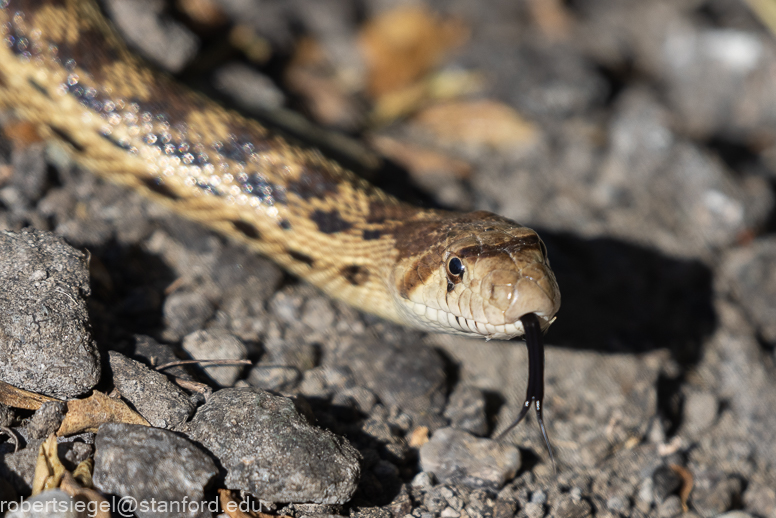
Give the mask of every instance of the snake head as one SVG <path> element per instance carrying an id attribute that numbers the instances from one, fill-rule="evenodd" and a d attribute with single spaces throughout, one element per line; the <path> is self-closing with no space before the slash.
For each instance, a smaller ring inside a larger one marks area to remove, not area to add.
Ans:
<path id="1" fill-rule="evenodd" d="M 481 211 L 450 219 L 443 231 L 436 231 L 424 235 L 426 245 L 423 251 L 397 264 L 394 276 L 403 313 L 414 320 L 419 328 L 465 335 L 483 336 L 489 339 L 506 339 L 525 334 L 520 318 L 529 313 L 536 313 L 543 331 L 551 324 L 560 306 L 560 293 L 548 260 L 545 246 L 535 231 L 494 214 Z"/>

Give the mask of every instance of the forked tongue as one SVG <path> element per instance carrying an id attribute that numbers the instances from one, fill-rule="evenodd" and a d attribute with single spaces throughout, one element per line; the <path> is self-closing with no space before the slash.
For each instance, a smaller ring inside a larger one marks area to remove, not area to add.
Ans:
<path id="1" fill-rule="evenodd" d="M 551 446 L 543 420 L 542 408 L 544 393 L 544 349 L 541 328 L 538 317 L 533 313 L 529 313 L 520 318 L 525 331 L 524 336 L 528 351 L 529 371 L 526 398 L 522 408 L 516 420 L 503 432 L 498 436 L 497 440 L 503 439 L 513 428 L 519 424 L 526 415 L 532 405 L 535 407 L 536 417 L 546 444 L 550 459 L 556 472 L 557 470 Z"/>

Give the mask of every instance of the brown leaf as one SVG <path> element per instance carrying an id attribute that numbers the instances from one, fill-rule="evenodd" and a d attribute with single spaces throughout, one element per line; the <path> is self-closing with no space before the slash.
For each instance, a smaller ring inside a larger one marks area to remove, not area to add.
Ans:
<path id="1" fill-rule="evenodd" d="M 372 145 L 381 153 L 405 168 L 415 177 L 420 177 L 432 175 L 450 177 L 458 179 L 466 179 L 470 174 L 472 169 L 469 163 L 442 154 L 434 151 L 384 136 L 377 136 L 370 140 Z"/>
<path id="2" fill-rule="evenodd" d="M 26 121 L 12 121 L 5 125 L 4 124 L 3 133 L 13 142 L 15 146 L 23 148 L 35 143 L 40 142 L 44 140 L 39 133 L 37 127 L 33 123 Z"/>
<path id="3" fill-rule="evenodd" d="M 61 400 L 15 387 L 0 380 L 0 403 L 10 407 L 19 408 L 30 410 L 36 410 L 40 408 L 43 403 L 51 401 L 57 402 Z"/>
<path id="4" fill-rule="evenodd" d="M 405 87 L 386 93 L 376 100 L 370 118 L 373 125 L 385 125 L 395 120 L 412 114 L 430 103 L 460 98 L 467 95 L 475 94 L 483 90 L 484 80 L 479 72 L 462 70 L 443 70 L 427 75 L 423 80 L 415 82 Z"/>
<path id="5" fill-rule="evenodd" d="M 57 450 L 57 441 L 55 435 L 52 434 L 40 445 L 33 479 L 32 490 L 32 495 L 34 496 L 44 491 L 59 487 L 61 481 L 63 476 L 66 471 L 58 457 Z"/>
<path id="6" fill-rule="evenodd" d="M 110 398 L 96 389 L 90 397 L 83 399 L 71 400 L 67 402 L 67 412 L 56 436 L 65 436 L 87 431 L 96 432 L 100 425 L 106 423 L 120 423 L 150 425 L 144 418 L 134 411 L 120 399 Z"/>
<path id="7" fill-rule="evenodd" d="M 688 504 L 687 504 L 689 497 L 694 485 L 694 478 L 691 472 L 686 468 L 672 463 L 669 467 L 681 478 L 682 484 L 679 491 L 679 495 L 683 510 L 686 514 L 688 510 Z"/>
<path id="8" fill-rule="evenodd" d="M 421 6 L 403 6 L 385 13 L 373 19 L 364 26 L 360 33 L 359 42 L 369 69 L 368 92 L 373 98 L 377 98 L 389 92 L 405 87 L 423 76 L 441 63 L 446 54 L 453 48 L 462 44 L 469 38 L 469 28 L 459 19 L 443 19 Z"/>
<path id="9" fill-rule="evenodd" d="M 500 102 L 488 100 L 443 103 L 425 109 L 414 118 L 415 123 L 434 134 L 445 143 L 501 149 L 530 146 L 536 142 L 538 131 L 535 125 L 521 117 L 514 109 Z"/>
<path id="10" fill-rule="evenodd" d="M 411 433 L 409 441 L 409 446 L 413 448 L 419 448 L 429 441 L 429 429 L 424 426 L 419 426 L 414 429 Z"/>
<path id="11" fill-rule="evenodd" d="M 61 481 L 60 488 L 69 495 L 76 501 L 86 502 L 85 508 L 90 510 L 88 516 L 95 518 L 111 518 L 110 507 L 110 503 L 97 491 L 88 487 L 83 487 L 76 478 L 70 472 L 65 471 Z M 91 480 L 91 473 L 89 477 Z"/>
<path id="12" fill-rule="evenodd" d="M 59 488 L 69 495 L 76 501 L 85 502 L 85 508 L 89 510 L 89 516 L 96 518 L 110 518 L 110 503 L 97 491 L 89 487 L 82 487 L 91 485 L 93 463 L 90 459 L 79 464 L 75 476 L 65 469 L 58 457 L 57 448 L 57 438 L 52 434 L 40 445 L 32 486 L 32 495 L 34 496 L 49 490 Z"/>

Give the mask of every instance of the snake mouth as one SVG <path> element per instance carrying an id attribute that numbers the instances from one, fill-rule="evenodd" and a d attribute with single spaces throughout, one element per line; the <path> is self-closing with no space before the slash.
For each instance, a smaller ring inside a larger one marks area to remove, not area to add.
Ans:
<path id="1" fill-rule="evenodd" d="M 524 335 L 526 331 L 522 316 L 513 322 L 506 322 L 502 324 L 494 324 L 490 322 L 484 322 L 480 320 L 456 315 L 451 312 L 440 309 L 436 309 L 425 304 L 415 303 L 412 308 L 415 315 L 425 322 L 425 327 L 450 333 L 468 336 L 476 335 L 483 336 L 486 340 L 497 339 L 504 340 Z M 546 314 L 535 312 L 529 312 L 537 318 L 541 331 L 546 330 L 555 320 L 554 313 Z"/>

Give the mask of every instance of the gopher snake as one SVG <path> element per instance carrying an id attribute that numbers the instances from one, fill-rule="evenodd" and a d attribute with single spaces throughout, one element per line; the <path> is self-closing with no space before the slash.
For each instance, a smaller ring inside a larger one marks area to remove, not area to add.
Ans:
<path id="1" fill-rule="evenodd" d="M 421 329 L 502 339 L 527 334 L 530 354 L 529 393 L 521 417 L 534 401 L 540 415 L 543 386 L 543 351 L 539 335 L 551 324 L 561 299 L 542 241 L 534 231 L 484 210 L 466 214 L 418 208 L 396 201 L 316 151 L 292 145 L 254 121 L 238 115 L 152 71 L 129 53 L 91 1 L 61 0 L 0 0 L 0 23 L 4 43 L 0 47 L 0 104 L 13 108 L 19 116 L 36 124 L 42 134 L 67 141 L 80 164 L 114 182 L 127 185 L 191 218 L 243 242 L 338 299 L 395 322 Z"/>

